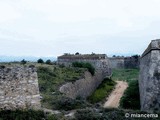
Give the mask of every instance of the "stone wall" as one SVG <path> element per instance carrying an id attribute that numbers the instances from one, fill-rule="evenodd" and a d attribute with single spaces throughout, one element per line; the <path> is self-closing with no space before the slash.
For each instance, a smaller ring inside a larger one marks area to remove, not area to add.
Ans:
<path id="1" fill-rule="evenodd" d="M 38 83 L 38 79 L 36 70 L 34 66 L 27 67 L 19 66 L 0 66 L 0 109 L 12 109 L 10 110 L 19 109 L 39 109 L 41 106 L 40 101 L 40 97 Z"/>
<path id="2" fill-rule="evenodd" d="M 124 57 L 113 57 L 109 58 L 110 60 L 111 68 L 116 69 L 123 69 L 125 67 L 124 64 Z"/>
<path id="3" fill-rule="evenodd" d="M 160 111 L 160 40 L 153 40 L 151 43 L 142 55 L 140 62 L 140 67 L 139 84 L 140 94 L 141 106 L 141 110 L 148 111 L 152 111 L 156 110 Z"/>
<path id="4" fill-rule="evenodd" d="M 116 69 L 125 69 L 123 68 L 128 69 L 132 69 L 139 68 L 139 56 L 135 55 L 137 56 L 125 57 L 111 57 L 109 58 L 111 66 L 111 68 Z"/>
<path id="5" fill-rule="evenodd" d="M 58 60 L 58 64 L 62 64 L 66 66 L 72 66 L 72 63 L 75 62 L 86 62 L 90 63 L 95 67 L 96 71 L 101 70 L 101 73 L 102 71 L 105 76 L 106 74 L 106 77 L 111 75 L 112 73 L 111 67 L 110 66 L 110 62 L 108 58 L 106 57 L 102 59 L 94 59 L 90 58 L 92 59 L 86 58 L 88 59 L 81 57 L 83 58 L 77 58 L 79 59 L 73 58 L 63 58 L 59 57 Z"/>
<path id="6" fill-rule="evenodd" d="M 106 77 L 111 77 L 112 73 L 110 66 L 110 64 L 109 59 L 105 56 L 107 55 L 101 54 L 103 55 L 79 55 L 82 57 L 76 56 L 72 56 L 72 58 L 66 57 L 59 57 L 58 59 L 58 63 L 67 66 L 71 66 L 73 62 L 87 62 L 92 64 L 95 68 L 95 75 L 93 76 L 87 71 L 86 71 L 83 79 L 76 80 L 76 81 L 72 83 L 70 82 L 60 87 L 60 92 L 64 93 L 67 96 L 71 98 L 81 97 L 85 98 L 92 94 L 95 90 L 101 83 Z"/>
<path id="7" fill-rule="evenodd" d="M 76 81 L 72 83 L 73 82 L 70 82 L 60 87 L 60 92 L 65 94 L 68 97 L 76 99 L 74 98 L 79 97 L 85 98 L 91 95 L 95 90 L 101 83 L 104 79 L 104 76 L 101 71 L 97 71 L 95 74 L 95 76 L 93 76 L 89 73 L 91 72 L 86 71 L 84 77 L 84 78 L 77 80 Z"/>

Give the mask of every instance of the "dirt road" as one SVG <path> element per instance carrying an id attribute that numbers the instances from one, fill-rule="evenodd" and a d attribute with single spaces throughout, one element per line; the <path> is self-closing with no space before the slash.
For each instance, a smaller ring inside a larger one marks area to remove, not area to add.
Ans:
<path id="1" fill-rule="evenodd" d="M 117 81 L 116 80 L 117 84 L 115 88 L 115 90 L 113 90 L 109 97 L 104 105 L 104 108 L 118 108 L 120 100 L 124 93 L 124 92 L 128 86 L 127 82 L 121 81 Z"/>

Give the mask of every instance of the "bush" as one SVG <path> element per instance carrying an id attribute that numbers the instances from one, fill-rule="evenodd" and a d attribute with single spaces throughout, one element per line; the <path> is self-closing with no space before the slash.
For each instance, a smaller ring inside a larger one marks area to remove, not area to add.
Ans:
<path id="1" fill-rule="evenodd" d="M 86 68 L 87 68 L 89 72 L 93 75 L 95 74 L 95 69 L 90 63 L 78 62 L 73 62 L 72 65 L 73 67 Z"/>
<path id="2" fill-rule="evenodd" d="M 91 108 L 87 109 L 77 110 L 77 112 L 75 114 L 75 120 L 159 120 L 159 116 L 158 118 L 147 118 L 147 117 L 142 118 L 136 117 L 138 118 L 126 117 L 125 118 L 125 114 L 128 113 L 131 115 L 132 114 L 147 114 L 147 112 L 139 111 L 126 110 L 116 109 L 106 109 L 100 108 L 102 109 L 96 109 Z M 158 116 L 160 115 L 158 112 Z"/>
<path id="3" fill-rule="evenodd" d="M 29 110 L 22 110 L 24 111 L 20 110 L 13 111 L 7 110 L 2 110 L 4 111 L 0 111 L 0 120 L 44 120 L 45 116 L 43 111 L 39 111 Z"/>
<path id="4" fill-rule="evenodd" d="M 78 120 L 100 120 L 101 119 L 101 115 L 97 112 L 92 109 L 83 109 L 81 110 L 77 110 L 77 112 L 75 114 L 75 118 Z"/>
<path id="5" fill-rule="evenodd" d="M 51 60 L 47 60 L 46 63 L 46 64 L 51 65 L 52 64 Z"/>
<path id="6" fill-rule="evenodd" d="M 44 63 L 43 59 L 39 59 L 38 58 L 37 63 Z"/>
<path id="7" fill-rule="evenodd" d="M 78 99 L 74 99 L 66 97 L 62 96 L 64 97 L 61 97 L 55 101 L 55 100 L 51 103 L 54 104 L 56 108 L 56 109 L 63 110 L 70 110 L 82 108 L 89 106 L 89 105 L 86 101 Z"/>
<path id="8" fill-rule="evenodd" d="M 120 105 L 122 108 L 129 109 L 140 109 L 140 102 L 139 89 L 138 80 L 134 80 L 129 82 L 129 86 L 125 92 L 123 97 L 121 98 Z"/>
<path id="9" fill-rule="evenodd" d="M 21 62 L 22 64 L 26 64 L 27 62 L 24 58 Z"/>

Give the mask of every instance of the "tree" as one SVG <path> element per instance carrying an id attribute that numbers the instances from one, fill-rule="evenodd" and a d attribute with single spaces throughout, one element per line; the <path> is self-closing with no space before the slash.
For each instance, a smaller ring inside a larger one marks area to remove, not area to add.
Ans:
<path id="1" fill-rule="evenodd" d="M 22 64 L 26 64 L 27 62 L 24 58 L 21 62 Z"/>
<path id="2" fill-rule="evenodd" d="M 78 52 L 76 52 L 75 55 L 80 55 L 80 53 Z"/>
<path id="3" fill-rule="evenodd" d="M 46 64 L 47 64 L 51 65 L 52 63 L 50 59 L 49 58 L 46 62 Z"/>
<path id="4" fill-rule="evenodd" d="M 44 63 L 43 58 L 42 60 L 41 58 L 37 60 L 37 63 Z"/>

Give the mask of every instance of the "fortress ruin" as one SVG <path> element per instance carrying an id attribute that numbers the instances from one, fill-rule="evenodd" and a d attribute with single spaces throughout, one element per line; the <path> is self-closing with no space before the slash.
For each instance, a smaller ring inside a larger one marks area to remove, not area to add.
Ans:
<path id="1" fill-rule="evenodd" d="M 160 40 L 152 40 L 148 47 L 144 52 L 141 57 L 140 63 L 140 67 L 139 84 L 140 94 L 141 106 L 141 110 L 148 111 L 160 111 Z"/>
<path id="2" fill-rule="evenodd" d="M 135 56 L 127 57 L 115 57 L 117 56 L 113 57 L 109 57 L 110 62 L 111 64 L 111 68 L 112 68 L 115 69 L 113 68 L 120 69 L 126 69 L 124 68 L 128 69 L 132 69 L 139 68 L 139 56 L 137 55 L 133 55 Z"/>
<path id="3" fill-rule="evenodd" d="M 73 62 L 86 62 L 90 63 L 95 67 L 96 71 L 94 76 L 92 76 L 87 70 L 86 73 L 85 71 L 84 78 L 77 80 L 74 83 L 70 82 L 60 87 L 60 92 L 64 93 L 67 96 L 71 98 L 73 98 L 80 97 L 85 98 L 89 96 L 90 96 L 106 77 L 111 77 L 112 73 L 110 66 L 110 63 L 108 57 L 104 54 L 87 54 L 83 55 L 77 54 L 79 55 L 72 55 L 68 54 L 66 55 L 65 55 L 58 57 L 58 64 L 62 64 L 66 66 L 71 66 Z"/>
<path id="4" fill-rule="evenodd" d="M 71 66 L 73 62 L 87 62 L 91 64 L 95 67 L 96 70 L 101 70 L 105 76 L 110 76 L 111 74 L 111 69 L 110 62 L 106 54 L 84 54 L 80 55 L 82 54 L 75 55 L 69 54 L 64 54 L 66 55 L 59 56 L 58 59 L 58 64 L 62 64 L 66 66 Z"/>

